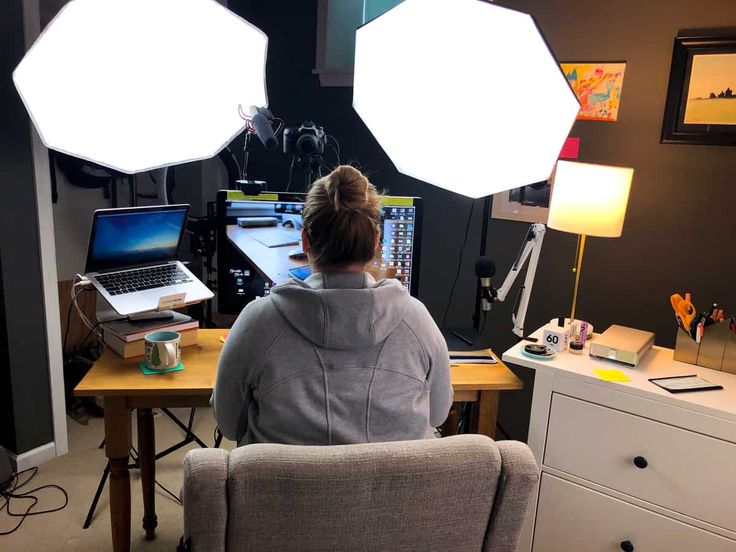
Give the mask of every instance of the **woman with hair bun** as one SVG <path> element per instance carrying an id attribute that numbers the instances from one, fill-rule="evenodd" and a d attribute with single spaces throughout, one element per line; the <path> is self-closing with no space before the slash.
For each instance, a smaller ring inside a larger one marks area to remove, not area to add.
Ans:
<path id="1" fill-rule="evenodd" d="M 380 250 L 380 194 L 362 173 L 350 166 L 339 166 L 332 173 L 314 182 L 307 195 L 303 213 L 302 243 L 313 271 L 305 281 L 292 280 L 274 287 L 270 295 L 246 305 L 232 328 L 221 354 L 213 397 L 214 415 L 224 436 L 242 445 L 259 442 L 313 445 L 345 444 L 430 438 L 446 418 L 452 401 L 448 350 L 444 338 L 423 304 L 409 295 L 401 283 L 393 279 L 375 280 L 365 269 Z"/>

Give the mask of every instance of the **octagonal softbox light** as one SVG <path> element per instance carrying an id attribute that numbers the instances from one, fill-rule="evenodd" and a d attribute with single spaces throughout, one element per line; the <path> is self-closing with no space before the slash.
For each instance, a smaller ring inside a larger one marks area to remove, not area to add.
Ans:
<path id="1" fill-rule="evenodd" d="M 263 32 L 213 0 L 71 0 L 47 27 L 14 71 L 13 79 L 34 124 L 47 147 L 129 174 L 214 156 L 243 129 L 244 123 L 238 112 L 238 105 L 266 105 L 265 69 L 267 38 Z"/>
<path id="2" fill-rule="evenodd" d="M 579 109 L 579 103 L 531 16 L 479 0 L 406 0 L 357 30 L 353 106 L 400 172 L 457 193 L 472 197 L 480 197 L 545 180 L 549 177 Z"/>

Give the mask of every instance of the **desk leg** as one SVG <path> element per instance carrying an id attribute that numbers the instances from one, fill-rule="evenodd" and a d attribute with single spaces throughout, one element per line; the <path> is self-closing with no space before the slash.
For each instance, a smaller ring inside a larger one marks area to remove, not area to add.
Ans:
<path id="1" fill-rule="evenodd" d="M 146 533 L 146 539 L 151 540 L 155 538 L 155 532 L 157 525 L 157 518 L 155 510 L 155 436 L 152 409 L 139 409 L 137 411 L 138 443 L 141 481 L 143 494 L 143 504 L 144 508 L 143 527 Z"/>
<path id="2" fill-rule="evenodd" d="M 106 454 L 110 462 L 110 507 L 112 539 L 114 552 L 129 552 L 130 548 L 131 506 L 130 485 L 130 477 L 128 469 L 128 460 L 131 443 L 131 419 L 125 397 L 105 397 L 105 432 Z"/>
<path id="3" fill-rule="evenodd" d="M 497 421 L 500 391 L 482 391 L 480 394 L 478 422 L 478 433 L 494 438 Z"/>

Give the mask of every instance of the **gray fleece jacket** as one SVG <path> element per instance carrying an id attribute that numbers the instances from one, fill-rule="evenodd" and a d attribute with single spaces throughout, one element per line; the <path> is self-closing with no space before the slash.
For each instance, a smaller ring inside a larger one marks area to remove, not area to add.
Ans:
<path id="1" fill-rule="evenodd" d="M 220 358 L 213 398 L 214 413 L 223 435 L 241 445 L 259 442 L 312 445 L 344 444 L 430 438 L 434 428 L 446 419 L 452 400 L 448 351 L 444 338 L 423 304 L 409 295 L 397 280 L 375 281 L 370 275 L 362 273 L 316 273 L 303 282 L 291 280 L 274 288 L 270 296 L 253 301 L 242 311 L 228 336 Z"/>

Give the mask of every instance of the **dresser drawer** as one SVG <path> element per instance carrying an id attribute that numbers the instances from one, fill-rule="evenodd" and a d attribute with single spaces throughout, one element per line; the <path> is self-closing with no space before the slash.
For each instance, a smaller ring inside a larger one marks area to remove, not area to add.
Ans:
<path id="1" fill-rule="evenodd" d="M 729 530 L 736 531 L 736 444 L 558 394 L 553 394 L 544 459 L 546 465 Z"/>
<path id="2" fill-rule="evenodd" d="M 674 552 L 681 551 L 720 552 L 736 552 L 736 542 L 677 521 L 547 474 L 542 475 L 533 544 L 533 552 L 612 552 L 624 550 L 635 552 Z"/>

